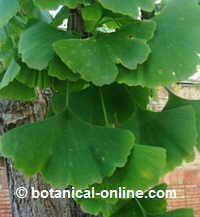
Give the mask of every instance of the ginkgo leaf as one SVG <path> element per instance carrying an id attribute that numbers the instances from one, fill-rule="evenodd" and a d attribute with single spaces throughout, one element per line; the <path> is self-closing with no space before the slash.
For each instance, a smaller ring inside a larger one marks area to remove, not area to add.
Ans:
<path id="1" fill-rule="evenodd" d="M 0 83 L 0 89 L 2 89 L 7 86 L 8 86 L 8 84 L 14 80 L 19 73 L 21 68 L 17 62 L 13 59 L 10 64 L 8 68 L 3 77 L 3 78 Z"/>
<path id="2" fill-rule="evenodd" d="M 47 120 L 32 124 L 28 124 L 10 131 L 1 137 L 1 152 L 6 156 L 14 159 L 16 168 L 17 168 L 23 171 L 25 175 L 33 175 L 38 172 L 42 172 L 47 182 L 59 186 L 73 185 L 77 188 L 85 188 L 97 182 L 101 182 L 104 177 L 112 175 L 117 167 L 123 167 L 126 162 L 134 143 L 134 136 L 130 131 L 122 129 L 109 128 L 94 126 L 77 118 L 72 112 L 66 111 Z"/>
<path id="3" fill-rule="evenodd" d="M 104 101 L 108 122 L 111 124 L 116 124 L 122 121 L 126 120 L 130 117 L 134 110 L 134 104 L 132 101 L 131 95 L 129 94 L 124 86 L 115 84 L 113 84 L 109 86 L 100 87 L 102 88 L 92 86 L 82 91 L 78 92 L 71 93 L 69 99 L 69 103 L 70 107 L 78 116 L 87 121 L 94 124 L 101 125 L 105 125 L 104 113 L 102 105 L 102 96 Z"/>
<path id="4" fill-rule="evenodd" d="M 63 24 L 63 21 L 69 17 L 70 13 L 70 9 L 67 7 L 65 6 L 61 8 L 59 12 L 58 12 L 54 18 L 52 23 L 51 24 L 55 26 L 59 26 Z"/>
<path id="5" fill-rule="evenodd" d="M 14 51 L 12 41 L 8 36 L 5 30 L 5 28 L 0 28 L 0 59 L 2 71 L 8 70 L 7 69 L 10 63 L 14 57 Z"/>
<path id="6" fill-rule="evenodd" d="M 123 28 L 116 32 L 108 34 L 100 34 L 96 37 L 94 37 L 87 39 L 75 39 L 61 40 L 55 43 L 54 44 L 54 48 L 57 54 L 68 67 L 75 73 L 79 72 L 84 80 L 93 82 L 96 85 L 100 86 L 114 82 L 118 74 L 118 70 L 116 64 L 120 63 L 126 67 L 130 69 L 135 69 L 137 65 L 143 63 L 147 58 L 150 52 L 149 46 L 146 43 L 146 41 L 152 38 L 155 27 L 155 23 L 150 21 L 133 21 L 131 24 Z"/>
<path id="7" fill-rule="evenodd" d="M 159 190 L 165 191 L 168 185 L 164 184 L 160 184 L 150 189 L 145 193 L 143 198 L 139 199 L 121 199 L 116 202 L 118 203 L 106 203 L 106 200 L 104 200 L 104 209 L 102 209 L 101 213 L 103 217 L 107 217 L 112 216 L 112 217 L 119 216 L 132 217 L 130 216 L 139 217 L 144 217 L 158 213 L 162 213 L 166 212 L 167 207 L 167 203 L 165 198 L 159 198 L 155 197 L 153 200 L 149 198 L 149 193 L 152 189 L 155 192 Z M 93 205 L 98 207 L 98 203 L 94 203 Z M 94 211 L 95 207 L 91 207 L 91 211 L 93 209 Z M 126 196 L 128 195 L 126 194 L 122 194 Z M 89 202 L 90 204 L 89 200 L 85 200 Z M 125 190 L 129 190 L 131 189 L 127 189 Z"/>
<path id="8" fill-rule="evenodd" d="M 130 71 L 124 68 L 122 70 L 118 79 L 120 83 L 125 83 L 129 85 L 140 85 L 150 87 L 161 85 L 166 85 L 176 81 L 182 80 L 186 79 L 197 71 L 197 67 L 199 63 L 200 44 L 199 42 L 200 34 L 199 21 L 198 17 L 200 16 L 200 8 L 196 0 L 180 0 L 182 1 L 166 0 L 166 6 L 160 13 L 160 14 L 153 19 L 157 24 L 157 29 L 154 38 L 149 43 L 152 52 L 148 60 L 135 71 Z"/>
<path id="9" fill-rule="evenodd" d="M 56 9 L 59 5 L 63 5 L 66 0 L 47 0 L 49 1 L 43 0 L 33 0 L 34 4 L 44 9 Z"/>
<path id="10" fill-rule="evenodd" d="M 14 81 L 8 84 L 7 86 L 0 90 L 0 97 L 2 98 L 18 100 L 27 101 L 31 101 L 36 97 L 36 93 L 35 93 L 34 89 L 28 87 L 23 84 L 19 83 L 18 81 L 14 80 Z"/>
<path id="11" fill-rule="evenodd" d="M 78 4 L 83 4 L 87 1 L 85 0 L 47 0 L 49 1 L 43 0 L 33 0 L 35 4 L 36 5 L 44 9 L 55 9 L 59 6 L 61 5 L 65 5 L 69 7 L 69 8 L 73 8 L 77 7 Z"/>
<path id="12" fill-rule="evenodd" d="M 194 217 L 194 213 L 192 209 L 179 209 L 161 213 L 159 212 L 158 212 L 154 214 L 148 213 L 143 206 L 143 204 L 138 200 L 128 200 L 130 201 L 125 201 L 117 206 L 119 206 L 119 209 L 115 209 L 118 210 L 110 217 Z M 154 205 L 155 208 L 156 204 L 156 202 Z"/>
<path id="13" fill-rule="evenodd" d="M 152 199 L 152 198 L 149 197 L 149 193 L 153 191 L 155 193 L 158 191 L 163 190 L 161 191 L 166 191 L 168 185 L 162 184 L 154 187 L 154 188 L 150 189 L 145 193 L 143 198 L 139 199 L 138 198 L 130 200 L 123 200 L 119 201 L 117 205 L 113 206 L 112 214 L 111 217 L 194 217 L 194 213 L 192 209 L 180 209 L 169 211 L 167 213 L 167 199 L 165 198 L 160 198 L 156 197 Z"/>
<path id="14" fill-rule="evenodd" d="M 159 214 L 151 216 L 152 215 L 148 216 L 146 217 L 195 217 L 194 214 L 193 210 L 191 209 L 184 208 L 186 209 L 181 208 L 183 209 L 179 209 L 171 211 L 164 213 Z"/>
<path id="15" fill-rule="evenodd" d="M 83 119 L 91 123 L 99 125 L 104 125 L 105 123 L 104 113 L 102 105 L 102 96 L 104 102 L 107 118 L 109 123 L 112 124 L 118 125 L 123 122 L 130 118 L 135 109 L 136 105 L 142 108 L 146 108 L 149 101 L 149 96 L 150 94 L 148 88 L 136 87 L 138 86 L 129 88 L 123 85 L 119 85 L 115 83 L 108 86 L 104 86 L 100 88 L 98 87 L 91 86 L 82 91 L 77 92 L 73 92 L 70 94 L 69 101 L 70 108 L 79 116 Z M 67 97 L 63 96 L 63 101 Z"/>
<path id="16" fill-rule="evenodd" d="M 19 73 L 15 79 L 22 83 L 31 88 L 36 88 L 34 87 L 43 88 L 47 88 L 51 87 L 52 82 L 52 78 L 48 76 L 48 75 L 47 71 L 43 70 L 44 71 L 37 71 L 29 68 L 24 64 L 23 64 Z"/>
<path id="17" fill-rule="evenodd" d="M 190 106 L 181 106 L 183 107 L 168 110 L 161 112 L 155 112 L 145 111 L 139 110 L 133 114 L 132 118 L 126 123 L 121 126 L 131 130 L 135 134 L 136 138 L 136 142 L 139 144 L 156 146 L 165 148 L 167 151 L 167 165 L 166 172 L 173 169 L 181 164 L 183 160 L 187 160 L 191 158 L 194 154 L 193 149 L 197 142 L 197 135 L 195 114 L 193 108 Z"/>
<path id="18" fill-rule="evenodd" d="M 96 192 L 100 192 L 103 190 L 117 190 L 122 186 L 127 190 L 138 190 L 136 189 L 144 190 L 149 187 L 155 185 L 164 171 L 166 161 L 166 154 L 164 149 L 156 147 L 144 146 L 140 145 L 136 145 L 133 150 L 125 167 L 118 169 L 117 170 L 112 177 L 105 178 L 102 184 L 96 185 L 94 186 Z M 81 209 L 94 215 L 101 214 L 102 212 L 103 216 L 108 216 L 111 214 L 113 205 L 117 203 L 118 199 L 103 199 L 97 198 L 93 199 L 89 198 L 91 199 L 86 199 L 78 200 L 81 206 Z"/>
<path id="19" fill-rule="evenodd" d="M 77 81 L 79 78 L 80 77 L 79 74 L 76 73 L 76 74 L 71 71 L 58 57 L 54 57 L 50 63 L 49 64 L 48 75 L 54 77 L 55 77 L 60 80 L 64 80 Z"/>
<path id="20" fill-rule="evenodd" d="M 35 24 L 31 26 L 22 33 L 20 38 L 19 45 L 19 51 L 22 56 L 22 60 L 31 68 L 39 70 L 41 70 L 45 69 L 48 65 L 51 59 L 53 59 L 54 55 L 55 55 L 53 50 L 52 45 L 55 41 L 65 38 L 69 38 L 72 36 L 71 33 L 62 31 L 55 28 L 45 23 L 40 22 Z"/>
<path id="21" fill-rule="evenodd" d="M 146 11 L 153 11 L 155 3 L 155 0 L 124 0 L 122 5 L 122 3 L 121 0 L 98 0 L 105 8 L 113 11 L 114 12 L 119 13 L 130 16 L 135 19 L 139 17 L 141 9 L 145 10 Z"/>
<path id="22" fill-rule="evenodd" d="M 0 28 L 7 24 L 12 17 L 17 13 L 19 6 L 18 1 L 16 0 L 0 0 Z"/>
<path id="23" fill-rule="evenodd" d="M 65 1 L 65 5 L 69 7 L 70 8 L 76 8 L 78 4 L 85 4 L 87 0 L 63 0 Z"/>
<path id="24" fill-rule="evenodd" d="M 149 216 L 154 217 L 154 215 L 162 213 L 166 213 L 167 207 L 167 202 L 165 198 L 160 198 L 156 197 L 152 199 L 149 198 L 149 192 L 152 191 L 156 192 L 160 190 L 164 191 L 168 188 L 166 184 L 160 184 L 150 189 L 145 193 L 143 198 L 139 199 L 139 198 L 130 199 L 118 201 L 118 203 L 114 206 L 113 207 L 112 212 L 110 216 L 113 217 L 151 217 Z"/>
<path id="25" fill-rule="evenodd" d="M 169 92 L 169 99 L 167 104 L 165 108 L 165 110 L 167 110 L 180 107 L 182 106 L 189 105 L 193 107 L 195 113 L 196 119 L 196 126 L 198 135 L 197 140 L 197 147 L 199 150 L 200 152 L 200 100 L 189 100 L 181 98 L 177 96 L 171 92 Z"/>

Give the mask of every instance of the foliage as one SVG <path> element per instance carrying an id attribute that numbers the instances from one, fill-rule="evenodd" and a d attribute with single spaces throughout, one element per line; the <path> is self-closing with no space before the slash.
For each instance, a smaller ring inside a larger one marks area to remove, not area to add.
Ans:
<path id="1" fill-rule="evenodd" d="M 16 167 L 26 175 L 34 175 L 38 173 L 42 173 L 46 181 L 54 186 L 65 187 L 69 185 L 84 189 L 94 187 L 99 190 L 106 189 L 116 189 L 120 186 L 135 190 L 140 189 L 146 191 L 157 184 L 161 176 L 178 166 L 184 161 L 191 161 L 194 157 L 194 148 L 200 149 L 200 102 L 184 100 L 169 92 L 169 100 L 163 111 L 157 112 L 148 111 L 148 105 L 152 93 L 160 85 L 168 85 L 187 78 L 196 72 L 199 64 L 200 44 L 200 26 L 199 22 L 200 8 L 197 0 L 164 0 L 159 4 L 154 0 L 92 0 L 0 0 L 0 96 L 6 98 L 29 101 L 37 97 L 35 89 L 40 88 L 50 88 L 53 93 L 48 115 L 43 121 L 25 125 L 9 131 L 1 137 L 0 150 L 5 156 L 14 159 Z M 184 209 L 166 212 L 166 200 L 106 199 L 93 199 L 77 200 L 83 210 L 92 214 L 101 214 L 106 217 L 110 216 L 165 217 L 193 217 L 192 210 Z M 47 10 L 56 9 L 59 5 L 63 6 L 56 16 L 52 17 Z M 68 18 L 68 29 L 59 27 Z M 165 189 L 167 186 L 159 185 L 156 189 Z"/>

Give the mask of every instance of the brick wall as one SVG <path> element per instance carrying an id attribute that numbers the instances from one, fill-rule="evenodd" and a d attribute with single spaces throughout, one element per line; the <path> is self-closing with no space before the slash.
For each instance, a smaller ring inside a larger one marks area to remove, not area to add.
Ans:
<path id="1" fill-rule="evenodd" d="M 6 172 L 4 163 L 0 158 L 0 217 L 11 217 L 11 210 L 9 197 L 8 186 Z"/>
<path id="2" fill-rule="evenodd" d="M 177 192 L 177 198 L 175 199 L 170 199 L 168 202 L 168 207 L 169 209 L 182 208 L 194 208 L 195 214 L 196 217 L 200 217 L 200 156 L 197 156 L 197 158 L 195 162 L 189 164 L 185 164 L 181 167 L 178 168 L 174 171 L 166 175 L 166 177 L 162 180 L 165 182 L 169 185 L 169 189 L 175 189 Z"/>

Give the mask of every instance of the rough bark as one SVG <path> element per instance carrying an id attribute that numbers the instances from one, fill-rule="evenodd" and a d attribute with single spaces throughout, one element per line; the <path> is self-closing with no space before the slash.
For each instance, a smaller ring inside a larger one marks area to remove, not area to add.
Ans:
<path id="1" fill-rule="evenodd" d="M 9 186 L 11 202 L 13 217 L 84 217 L 89 216 L 81 212 L 79 208 L 74 201 L 67 199 L 49 199 L 51 198 L 43 199 L 32 199 L 30 194 L 31 186 L 38 190 L 45 190 L 50 188 L 50 186 L 44 183 L 42 179 L 39 175 L 31 178 L 23 177 L 20 172 L 15 169 L 12 162 L 9 160 L 7 160 L 7 166 Z M 26 123 L 35 121 L 43 119 L 46 111 L 47 105 L 46 101 L 41 98 L 39 100 L 33 103 L 25 103 L 17 101 L 0 100 L 0 131 L 3 132 Z M 16 189 L 21 186 L 26 187 L 29 193 L 28 197 L 24 199 L 18 199 L 15 194 Z"/>

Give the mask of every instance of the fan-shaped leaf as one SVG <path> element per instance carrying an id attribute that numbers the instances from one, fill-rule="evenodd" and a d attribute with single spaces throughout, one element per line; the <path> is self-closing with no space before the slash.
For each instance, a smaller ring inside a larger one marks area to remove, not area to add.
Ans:
<path id="1" fill-rule="evenodd" d="M 47 0 L 49 1 L 43 0 L 33 0 L 34 4 L 44 9 L 55 9 L 60 5 L 64 4 L 65 0 Z"/>
<path id="2" fill-rule="evenodd" d="M 164 213 L 151 216 L 147 216 L 150 217 L 194 217 L 194 213 L 192 209 L 178 209 L 176 210 L 175 210 Z"/>
<path id="3" fill-rule="evenodd" d="M 129 131 L 125 130 L 110 128 L 98 127 L 87 123 L 79 119 L 71 112 L 64 112 L 45 121 L 40 122 L 23 126 L 10 131 L 1 138 L 1 151 L 5 156 L 13 158 L 15 161 L 15 166 L 23 171 L 27 175 L 33 175 L 38 172 L 42 172 L 46 180 L 51 184 L 64 186 L 69 185 L 73 185 L 78 188 L 84 188 L 96 182 L 101 182 L 105 176 L 111 176 L 117 167 L 122 167 L 126 162 L 134 143 L 134 137 Z"/>
<path id="4" fill-rule="evenodd" d="M 58 57 L 55 57 L 49 64 L 49 68 L 48 72 L 49 76 L 55 77 L 60 80 L 65 80 L 76 81 L 78 80 L 80 76 L 79 75 L 72 72 Z"/>
<path id="5" fill-rule="evenodd" d="M 193 108 L 190 106 L 184 106 L 182 107 L 161 112 L 155 112 L 145 111 L 139 110 L 133 114 L 132 118 L 125 124 L 121 126 L 131 130 L 136 136 L 136 142 L 139 144 L 156 146 L 165 148 L 167 151 L 167 170 L 170 170 L 181 164 L 183 160 L 189 159 L 194 155 L 193 149 L 197 142 L 197 135 L 195 114 Z"/>
<path id="6" fill-rule="evenodd" d="M 13 59 L 10 64 L 8 68 L 3 77 L 3 78 L 0 83 L 0 89 L 2 89 L 7 86 L 9 85 L 9 83 L 13 81 L 19 73 L 20 71 L 20 67 L 17 62 Z"/>
<path id="7" fill-rule="evenodd" d="M 7 68 L 14 57 L 14 52 L 13 45 L 11 40 L 8 36 L 4 28 L 0 28 L 0 60 L 1 66 L 0 73 L 2 69 L 2 71 L 6 71 L 7 69 Z"/>
<path id="8" fill-rule="evenodd" d="M 171 92 L 169 92 L 169 100 L 165 108 L 165 110 L 173 109 L 174 108 L 178 108 L 182 106 L 189 105 L 193 107 L 195 113 L 196 119 L 196 126 L 198 135 L 197 140 L 197 147 L 200 151 L 200 100 L 187 100 L 179 97 L 175 95 Z"/>
<path id="9" fill-rule="evenodd" d="M 59 30 L 45 23 L 40 22 L 31 26 L 22 33 L 19 43 L 19 52 L 21 53 L 23 62 L 24 62 L 31 68 L 39 70 L 45 69 L 48 65 L 49 61 L 54 58 L 54 52 L 52 46 L 53 43 L 58 40 L 66 38 L 70 38 L 72 36 L 70 33 Z"/>
<path id="10" fill-rule="evenodd" d="M 17 13 L 19 6 L 19 5 L 17 0 L 0 0 L 0 28 L 7 24 L 10 19 Z"/>
<path id="11" fill-rule="evenodd" d="M 104 179 L 103 183 L 99 185 L 94 186 L 96 192 L 100 192 L 103 190 L 117 190 L 121 187 L 123 187 L 127 190 L 139 190 L 137 189 L 143 190 L 157 183 L 159 178 L 163 173 L 165 166 L 165 150 L 161 148 L 148 146 L 136 145 L 133 150 L 131 154 L 127 163 L 124 168 L 117 169 L 117 170 L 112 177 Z M 80 203 L 82 210 L 96 215 L 101 213 L 105 216 L 109 216 L 111 214 L 113 205 L 119 200 L 115 199 L 103 199 L 98 198 L 94 199 L 84 199 L 77 201 Z"/>
<path id="12" fill-rule="evenodd" d="M 167 212 L 160 213 L 158 212 L 154 214 L 148 213 L 144 208 L 142 203 L 139 202 L 141 201 L 131 200 L 133 201 L 124 202 L 124 204 L 120 204 L 121 207 L 120 208 L 117 212 L 110 217 L 194 217 L 194 213 L 192 209 L 179 209 Z M 154 208 L 156 205 L 157 204 L 154 204 Z"/>
<path id="13" fill-rule="evenodd" d="M 96 85 L 100 86 L 114 82 L 118 74 L 118 70 L 116 64 L 120 63 L 126 67 L 130 69 L 135 69 L 139 63 L 143 63 L 147 58 L 150 52 L 150 50 L 146 42 L 148 40 L 152 37 L 155 29 L 155 23 L 148 21 L 133 21 L 133 23 L 122 29 L 117 32 L 112 33 L 108 34 L 101 34 L 96 37 L 84 40 L 75 39 L 67 40 L 62 40 L 54 43 L 54 48 L 56 52 L 67 66 L 72 69 L 73 73 L 79 72 L 83 78 L 87 81 L 91 81 Z"/>
<path id="14" fill-rule="evenodd" d="M 8 84 L 7 86 L 0 90 L 0 96 L 1 98 L 12 99 L 16 100 L 29 101 L 33 100 L 36 96 L 34 89 L 32 89 L 22 84 L 17 81 L 14 80 L 14 81 Z"/>
<path id="15" fill-rule="evenodd" d="M 182 1 L 166 0 L 166 6 L 160 14 L 153 19 L 157 24 L 157 30 L 154 38 L 150 41 L 150 45 L 152 52 L 147 62 L 146 62 L 135 71 L 128 71 L 126 68 L 122 69 L 120 76 L 118 79 L 120 83 L 125 83 L 129 85 L 140 85 L 150 87 L 169 84 L 175 81 L 186 79 L 197 71 L 197 66 L 200 62 L 199 60 L 200 46 L 199 40 L 200 36 L 199 20 L 200 12 L 200 8 L 196 0 L 180 0 Z"/>
<path id="16" fill-rule="evenodd" d="M 114 12 L 119 13 L 130 16 L 135 19 L 139 17 L 140 13 L 141 8 L 142 9 L 146 11 L 153 11 L 155 2 L 155 0 L 124 0 L 122 4 L 121 0 L 99 0 L 99 1 L 105 8 L 113 11 Z"/>
<path id="17" fill-rule="evenodd" d="M 135 198 L 137 199 L 119 201 L 117 205 L 113 207 L 112 215 L 110 216 L 114 217 L 118 216 L 119 217 L 132 217 L 130 216 L 137 217 L 148 217 L 152 216 L 153 217 L 156 213 L 158 214 L 166 212 L 167 206 L 167 204 L 166 199 L 155 197 L 154 199 L 150 199 L 149 196 L 149 192 L 153 190 L 153 191 L 157 191 L 160 190 L 164 191 L 167 189 L 167 185 L 163 184 L 160 184 L 151 189 L 145 193 L 143 198 L 139 199 Z"/>
<path id="18" fill-rule="evenodd" d="M 47 71 L 43 70 L 44 71 L 37 71 L 29 68 L 24 64 L 23 64 L 20 71 L 19 75 L 15 79 L 29 87 L 34 88 L 36 87 L 41 88 L 46 88 L 51 87 L 52 82 L 52 78 L 48 76 Z"/>
<path id="19" fill-rule="evenodd" d="M 85 4 L 87 0 L 65 0 L 65 5 L 69 7 L 70 8 L 76 8 L 78 4 Z"/>
<path id="20" fill-rule="evenodd" d="M 103 97 L 106 110 L 107 116 L 109 123 L 113 124 L 117 124 L 122 121 L 126 120 L 130 117 L 134 110 L 134 102 L 132 101 L 131 94 L 129 94 L 124 86 L 115 84 L 99 88 L 93 86 L 86 89 L 80 92 L 75 93 L 71 93 L 69 100 L 69 104 L 71 109 L 79 116 L 83 119 L 97 125 L 105 125 L 104 113 L 102 107 L 101 94 Z"/>

